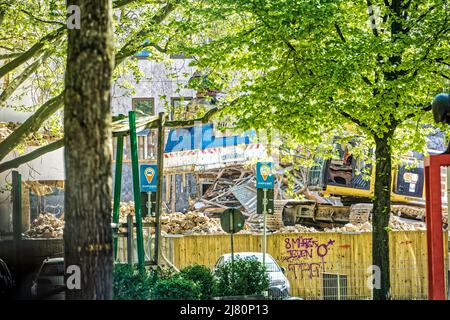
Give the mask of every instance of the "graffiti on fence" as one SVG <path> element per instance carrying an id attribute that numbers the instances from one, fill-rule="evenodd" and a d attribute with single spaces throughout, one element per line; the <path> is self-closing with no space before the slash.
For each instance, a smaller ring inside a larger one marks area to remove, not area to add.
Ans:
<path id="1" fill-rule="evenodd" d="M 295 279 L 302 278 L 302 279 L 306 276 L 310 279 L 320 276 L 320 272 L 325 270 L 326 257 L 329 251 L 330 246 L 334 244 L 335 240 L 330 239 L 326 242 L 322 243 L 312 237 L 306 237 L 300 236 L 296 238 L 288 237 L 284 238 L 285 255 L 279 258 L 281 261 L 288 262 L 288 270 L 294 273 Z"/>

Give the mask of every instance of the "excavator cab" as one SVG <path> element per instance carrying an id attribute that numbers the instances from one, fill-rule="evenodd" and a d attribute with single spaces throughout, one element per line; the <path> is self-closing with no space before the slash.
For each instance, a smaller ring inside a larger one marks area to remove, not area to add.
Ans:
<path id="1" fill-rule="evenodd" d="M 312 226 L 326 227 L 349 222 L 355 224 L 369 221 L 372 209 L 371 199 L 373 195 L 375 175 L 375 168 L 369 163 L 357 158 L 351 151 L 352 144 L 346 146 L 336 145 L 336 155 L 329 160 L 316 159 L 316 165 L 309 170 L 307 185 L 309 191 L 320 191 L 315 194 L 310 193 L 306 200 L 296 203 L 292 202 L 284 208 L 282 217 L 284 225 L 292 225 L 296 223 L 305 223 L 311 222 Z M 417 153 L 411 153 L 404 157 L 400 163 L 392 169 L 391 211 L 397 215 L 415 219 L 423 220 L 425 215 L 424 202 L 424 181 L 423 156 Z"/>
<path id="2" fill-rule="evenodd" d="M 348 145 L 343 147 L 340 145 L 336 145 L 338 156 L 328 160 L 324 169 L 325 171 L 326 185 L 341 187 L 353 188 L 363 190 L 370 190 L 370 179 L 368 179 L 372 171 L 371 165 L 366 163 L 362 160 L 354 157 Z"/>
<path id="3" fill-rule="evenodd" d="M 337 144 L 335 148 L 336 152 L 336 156 L 327 160 L 320 160 L 316 161 L 317 165 L 310 170 L 310 178 L 307 183 L 311 190 L 321 190 L 324 196 L 338 196 L 343 198 L 343 202 L 352 203 L 357 199 L 370 199 L 374 189 L 375 171 L 372 165 L 354 156 L 351 152 L 351 147 Z M 423 203 L 424 199 L 424 180 L 423 155 L 416 152 L 411 152 L 401 160 L 401 161 L 392 171 L 392 202 L 407 203 L 413 201 Z"/>

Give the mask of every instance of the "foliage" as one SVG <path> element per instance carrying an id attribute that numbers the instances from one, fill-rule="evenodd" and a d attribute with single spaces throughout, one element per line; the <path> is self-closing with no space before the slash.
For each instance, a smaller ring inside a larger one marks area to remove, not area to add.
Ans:
<path id="1" fill-rule="evenodd" d="M 50 108 L 49 102 L 56 97 L 62 97 L 67 50 L 66 9 L 66 0 L 41 1 L 21 0 L 22 1 L 7 0 L 0 3 L 0 78 L 2 85 L 0 92 L 0 107 L 10 107 L 20 111 L 31 108 L 35 113 L 24 124 L 0 144 L 0 160 L 40 127 L 63 106 L 62 99 Z M 164 53 L 169 29 L 163 23 L 182 1 L 136 0 L 125 1 L 117 0 L 113 1 L 115 38 L 114 44 L 116 49 L 114 78 L 118 79 L 121 75 L 130 74 L 139 82 L 141 75 L 137 67 L 137 62 L 127 58 L 145 49 L 152 54 L 152 59 L 161 59 L 160 51 Z M 62 131 L 61 123 L 50 120 L 46 124 L 53 133 Z M 33 105 L 22 105 L 25 97 L 30 97 Z"/>
<path id="2" fill-rule="evenodd" d="M 200 299 L 201 295 L 200 289 L 197 283 L 191 280 L 186 279 L 180 276 L 176 276 L 168 279 L 161 279 L 157 280 L 154 286 L 151 291 L 151 300 L 196 300 Z"/>
<path id="3" fill-rule="evenodd" d="M 424 151 L 426 135 L 431 129 L 426 124 L 431 122 L 430 103 L 434 95 L 449 88 L 450 44 L 450 11 L 446 0 L 405 1 L 401 0 L 382 1 L 318 0 L 207 0 L 191 2 L 185 9 L 184 19 L 177 20 L 177 42 L 171 49 L 196 57 L 193 64 L 208 78 L 209 84 L 228 94 L 222 102 L 229 106 L 224 111 L 235 115 L 237 127 L 275 130 L 297 142 L 305 142 L 314 149 L 334 141 L 324 139 L 324 132 L 337 137 L 349 136 L 345 132 L 363 138 L 368 149 L 375 149 L 376 179 L 375 184 L 374 211 L 375 237 L 380 237 L 374 242 L 374 264 L 381 267 L 383 274 L 382 295 L 387 294 L 389 288 L 387 238 L 384 228 L 388 222 L 391 181 L 390 176 L 391 160 L 408 150 Z"/>
<path id="4" fill-rule="evenodd" d="M 200 300 L 207 300 L 211 298 L 213 293 L 214 283 L 215 285 L 214 277 L 212 273 L 208 267 L 201 265 L 195 264 L 190 266 L 186 267 L 180 271 L 180 276 L 185 279 L 190 280 L 197 284 L 200 290 Z"/>
<path id="5" fill-rule="evenodd" d="M 229 261 L 225 262 L 225 264 L 216 270 L 215 275 L 217 279 L 217 284 L 215 290 L 215 296 L 228 296 L 251 295 L 262 294 L 263 292 L 268 290 L 270 282 L 266 267 L 254 257 L 250 257 L 248 258 L 236 258 L 233 264 Z"/>
<path id="6" fill-rule="evenodd" d="M 155 281 L 153 274 L 146 271 L 140 271 L 135 267 L 131 267 L 126 264 L 114 264 L 113 280 L 114 300 L 148 300 L 150 296 L 150 290 Z"/>
<path id="7" fill-rule="evenodd" d="M 167 280 L 178 276 L 178 273 L 172 267 L 161 267 L 159 266 L 154 269 L 139 271 L 136 266 L 131 267 L 127 264 L 116 263 L 114 266 L 114 286 L 113 284 L 114 291 L 114 299 L 119 300 L 148 300 L 150 297 L 150 292 L 153 287 L 158 281 Z"/>

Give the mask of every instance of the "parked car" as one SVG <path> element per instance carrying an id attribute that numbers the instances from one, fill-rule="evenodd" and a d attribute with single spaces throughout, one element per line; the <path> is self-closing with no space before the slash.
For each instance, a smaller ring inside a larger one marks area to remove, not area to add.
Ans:
<path id="1" fill-rule="evenodd" d="M 31 292 L 32 297 L 36 299 L 63 300 L 65 299 L 65 293 L 64 289 L 65 285 L 64 280 L 64 275 L 65 271 L 64 266 L 64 258 L 46 258 L 42 263 L 32 283 Z"/>
<path id="2" fill-rule="evenodd" d="M 269 298 L 274 299 L 289 299 L 291 292 L 291 287 L 289 281 L 285 275 L 285 269 L 279 266 L 272 256 L 266 253 L 265 260 L 265 264 L 269 275 L 270 283 L 268 294 Z M 240 252 L 234 254 L 235 259 L 238 258 L 242 259 L 249 258 L 255 258 L 262 263 L 263 258 L 263 254 L 259 252 Z M 214 270 L 215 271 L 222 266 L 228 261 L 231 261 L 231 254 L 225 254 L 219 257 L 215 265 Z"/>
<path id="3" fill-rule="evenodd" d="M 11 298 L 13 290 L 14 284 L 13 278 L 9 269 L 6 263 L 1 259 L 0 260 L 0 298 L 7 298 L 5 299 Z"/>

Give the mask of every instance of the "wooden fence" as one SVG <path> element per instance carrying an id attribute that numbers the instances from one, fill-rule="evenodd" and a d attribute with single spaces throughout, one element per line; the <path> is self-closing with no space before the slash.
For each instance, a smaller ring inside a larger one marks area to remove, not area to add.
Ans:
<path id="1" fill-rule="evenodd" d="M 280 266 L 284 267 L 292 288 L 292 295 L 302 297 L 306 299 L 371 299 L 371 291 L 368 285 L 370 281 L 372 260 L 372 244 L 371 233 L 352 234 L 334 233 L 296 233 L 294 234 L 278 234 L 268 235 L 267 245 L 268 253 L 273 256 Z M 394 299 L 427 299 L 427 262 L 426 233 L 422 231 L 390 232 L 390 262 L 391 294 Z M 220 255 L 230 252 L 230 243 L 228 235 L 202 235 L 198 236 L 166 237 L 164 241 L 164 251 L 169 259 L 179 268 L 196 263 L 205 265 L 212 268 Z M 246 234 L 237 234 L 235 238 L 235 252 L 256 251 L 261 251 L 261 236 Z M 448 262 L 447 233 L 444 238 L 445 242 L 446 261 Z"/>

